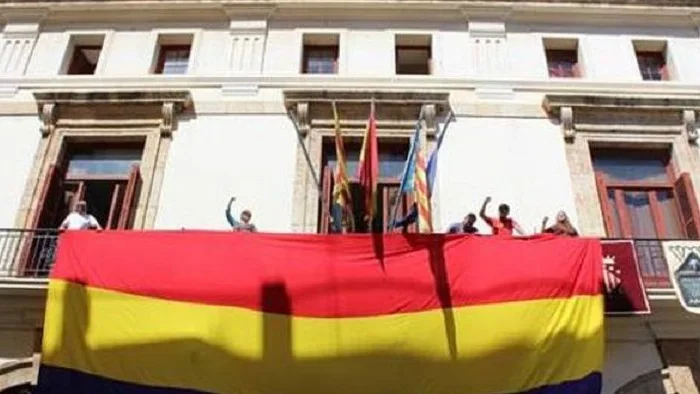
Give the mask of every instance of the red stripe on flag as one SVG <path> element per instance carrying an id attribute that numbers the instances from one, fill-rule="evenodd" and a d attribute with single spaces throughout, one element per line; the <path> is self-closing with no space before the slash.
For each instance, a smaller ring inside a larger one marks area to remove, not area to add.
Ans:
<path id="1" fill-rule="evenodd" d="M 375 238 L 364 235 L 334 237 L 315 235 L 285 235 L 190 231 L 153 232 L 129 231 L 68 231 L 61 236 L 53 278 L 138 295 L 198 303 L 233 306 L 283 313 L 275 302 L 263 298 L 264 289 L 272 287 L 282 289 L 283 300 L 294 315 L 324 317 L 368 316 L 429 310 L 449 306 L 453 307 L 514 301 L 598 294 L 601 275 L 601 249 L 599 241 L 541 236 L 529 240 L 436 235 L 400 234 L 382 236 L 384 252 L 381 262 L 375 254 Z"/>

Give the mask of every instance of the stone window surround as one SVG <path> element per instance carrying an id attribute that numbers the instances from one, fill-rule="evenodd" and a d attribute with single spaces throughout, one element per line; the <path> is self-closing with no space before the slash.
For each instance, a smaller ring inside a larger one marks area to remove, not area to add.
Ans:
<path id="1" fill-rule="evenodd" d="M 361 137 L 365 130 L 370 106 L 374 100 L 378 127 L 378 138 L 408 139 L 413 135 L 421 108 L 425 111 L 426 119 L 422 126 L 422 140 L 427 143 L 428 153 L 432 149 L 437 121 L 443 119 L 450 109 L 447 93 L 416 93 L 297 91 L 285 91 L 284 95 L 287 112 L 298 133 L 299 141 L 297 148 L 293 194 L 292 231 L 299 233 L 318 233 L 318 211 L 320 191 L 316 184 L 321 182 L 322 147 L 324 138 L 334 138 L 334 127 L 331 102 L 335 101 L 338 109 L 341 127 L 344 137 Z M 439 213 L 438 198 L 433 200 L 433 222 L 438 224 Z M 439 193 L 436 187 L 435 194 Z"/>
<path id="2" fill-rule="evenodd" d="M 191 104 L 191 93 L 184 91 L 146 92 L 34 93 L 41 121 L 41 137 L 15 221 L 15 226 L 19 228 L 30 227 L 39 210 L 39 195 L 47 177 L 49 167 L 60 159 L 66 145 L 71 141 L 121 141 L 139 139 L 145 141 L 141 165 L 142 186 L 135 215 L 134 229 L 153 228 L 156 216 L 166 161 L 173 133 L 177 128 L 177 116 Z M 153 116 L 131 120 L 109 120 L 110 111 L 126 113 L 137 108 L 141 113 L 145 111 Z M 90 106 L 91 111 L 81 113 L 75 106 Z"/>
<path id="3" fill-rule="evenodd" d="M 560 126 L 566 142 L 566 156 L 572 183 L 581 234 L 606 237 L 606 230 L 601 210 L 590 152 L 591 147 L 602 146 L 613 146 L 621 148 L 671 148 L 671 160 L 676 174 L 686 172 L 690 174 L 695 190 L 696 197 L 700 199 L 700 158 L 697 145 L 698 136 L 696 115 L 700 108 L 700 100 L 683 98 L 627 97 L 604 95 L 597 96 L 577 95 L 546 95 L 543 104 L 545 109 Z"/>

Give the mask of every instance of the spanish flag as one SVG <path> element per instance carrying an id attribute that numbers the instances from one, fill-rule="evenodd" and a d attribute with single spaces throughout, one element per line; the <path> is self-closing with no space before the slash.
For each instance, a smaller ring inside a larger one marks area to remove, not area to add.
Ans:
<path id="1" fill-rule="evenodd" d="M 600 393 L 603 352 L 603 301 L 600 293 L 601 253 L 600 241 L 542 236 L 526 239 L 474 237 L 448 237 L 436 234 L 384 235 L 384 256 L 375 255 L 372 236 L 339 237 L 192 231 L 152 232 L 75 232 L 62 234 L 49 287 L 38 392 L 44 394 L 169 394 L 220 393 L 224 394 L 355 393 L 407 394 Z"/>

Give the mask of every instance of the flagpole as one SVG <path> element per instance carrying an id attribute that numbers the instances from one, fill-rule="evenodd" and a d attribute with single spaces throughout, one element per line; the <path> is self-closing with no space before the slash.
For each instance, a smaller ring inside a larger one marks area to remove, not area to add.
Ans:
<path id="1" fill-rule="evenodd" d="M 306 162 L 309 169 L 313 178 L 313 180 L 319 192 L 319 199 L 322 199 L 322 189 L 320 179 L 317 174 L 314 168 L 308 151 L 304 143 L 302 135 L 298 127 L 297 121 L 292 114 L 290 109 L 289 111 L 288 109 L 287 114 L 290 119 L 291 120 L 296 132 L 298 141 L 303 151 Z"/>
<path id="2" fill-rule="evenodd" d="M 372 226 L 376 212 L 374 212 L 374 214 L 370 216 L 368 216 L 367 222 L 368 232 L 372 234 Z M 375 99 L 374 94 L 371 99 L 370 112 L 370 117 L 374 117 L 376 116 L 375 109 Z M 376 208 L 376 201 L 377 195 L 373 195 L 372 198 L 375 200 L 371 202 Z M 369 141 L 365 141 L 369 144 L 371 144 L 371 142 Z M 369 146 L 365 147 L 369 149 Z M 375 164 L 378 165 L 378 163 Z"/>
<path id="3" fill-rule="evenodd" d="M 405 180 L 406 175 L 407 175 L 406 171 L 403 171 L 399 185 L 399 189 L 395 197 L 395 201 L 393 203 L 393 209 L 391 210 L 390 219 L 388 225 L 387 231 L 393 229 L 394 221 L 396 217 L 398 210 L 401 194 L 401 186 Z M 416 126 L 417 127 L 421 127 L 421 123 L 423 120 L 423 108 L 421 107 L 418 120 Z M 406 163 L 412 158 L 408 157 Z M 411 153 L 410 150 L 411 147 L 409 145 L 409 153 Z"/>

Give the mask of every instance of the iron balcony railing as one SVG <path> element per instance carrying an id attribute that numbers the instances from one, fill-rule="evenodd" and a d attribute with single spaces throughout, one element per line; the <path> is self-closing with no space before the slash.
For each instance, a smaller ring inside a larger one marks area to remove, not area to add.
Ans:
<path id="1" fill-rule="evenodd" d="M 59 232 L 54 229 L 0 229 L 0 278 L 47 278 L 54 262 Z M 670 288 L 671 284 L 667 264 L 663 252 L 662 241 L 655 239 L 634 239 L 634 243 L 641 276 L 646 287 L 651 288 Z"/>
<path id="2" fill-rule="evenodd" d="M 21 278 L 47 278 L 54 262 L 59 232 L 54 229 L 0 229 L 0 277 L 10 278 L 14 277 Z"/>

